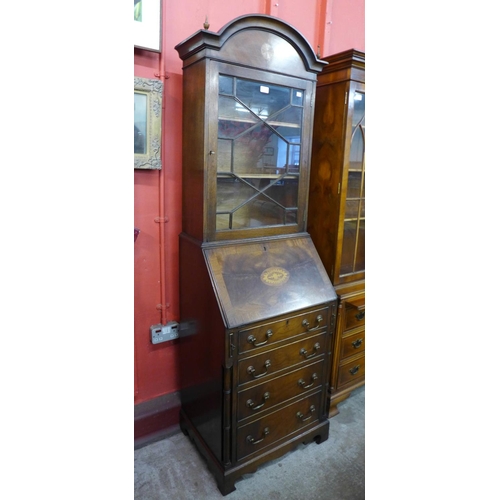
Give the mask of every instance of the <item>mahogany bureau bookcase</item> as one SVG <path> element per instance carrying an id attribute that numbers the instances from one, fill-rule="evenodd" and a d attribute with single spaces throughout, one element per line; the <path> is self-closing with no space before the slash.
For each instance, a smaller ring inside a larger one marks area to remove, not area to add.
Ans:
<path id="1" fill-rule="evenodd" d="M 181 325 L 179 336 L 181 391 L 180 425 L 205 458 L 223 496 L 234 490 L 235 480 L 267 461 L 278 458 L 300 444 L 328 439 L 328 392 L 337 301 L 335 290 L 306 229 L 311 143 L 316 79 L 325 63 L 317 58 L 307 40 L 289 24 L 265 14 L 237 17 L 216 33 L 201 29 L 175 47 L 183 63 L 183 224 L 180 239 L 180 301 Z"/>
<path id="2" fill-rule="evenodd" d="M 330 380 L 330 417 L 338 413 L 337 404 L 347 398 L 354 389 L 364 384 L 365 378 L 365 53 L 355 50 L 350 50 L 324 58 L 329 63 L 318 76 L 310 178 L 308 230 L 337 293 L 338 299 L 338 312 L 333 353 L 333 368 Z"/>

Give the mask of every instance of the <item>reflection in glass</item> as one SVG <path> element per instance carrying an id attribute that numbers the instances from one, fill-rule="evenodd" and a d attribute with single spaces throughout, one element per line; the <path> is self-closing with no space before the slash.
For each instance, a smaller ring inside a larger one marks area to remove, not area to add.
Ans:
<path id="1" fill-rule="evenodd" d="M 217 230 L 242 228 L 281 224 L 297 224 L 297 203 L 298 181 L 294 179 L 259 178 L 253 177 L 246 178 L 227 175 L 229 176 L 219 176 L 217 182 L 217 213 L 216 226 Z"/>
<path id="2" fill-rule="evenodd" d="M 219 80 L 217 173 L 218 171 L 216 230 L 222 230 L 297 223 L 298 196 L 304 92 L 300 89 L 295 89 L 248 80 L 220 75 Z"/>
<path id="3" fill-rule="evenodd" d="M 291 96 L 291 89 L 274 85 L 264 85 L 260 82 L 256 82 L 242 79 L 236 79 L 236 98 L 241 101 L 245 107 L 263 119 L 266 119 L 290 104 Z"/>
<path id="4" fill-rule="evenodd" d="M 219 93 L 222 94 L 227 94 L 232 95 L 233 93 L 233 78 L 228 76 L 220 75 L 219 82 Z"/>

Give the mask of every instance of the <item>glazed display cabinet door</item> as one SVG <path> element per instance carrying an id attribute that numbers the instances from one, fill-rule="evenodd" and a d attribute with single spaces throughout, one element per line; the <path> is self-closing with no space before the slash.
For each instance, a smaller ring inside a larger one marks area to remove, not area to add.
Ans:
<path id="1" fill-rule="evenodd" d="M 280 86 L 220 74 L 219 79 L 217 189 L 216 231 L 272 225 L 296 224 L 298 216 L 298 195 L 304 95 L 303 89 Z"/>
<path id="2" fill-rule="evenodd" d="M 310 150 L 310 135 L 311 105 L 313 86 L 311 82 L 284 76 L 279 77 L 273 76 L 272 84 L 265 72 L 240 69 L 213 61 L 212 71 L 217 82 L 217 108 L 214 112 L 217 129 L 211 129 L 209 142 L 217 146 L 209 151 L 216 170 L 215 185 L 208 189 L 209 214 L 215 214 L 215 218 L 208 217 L 209 239 L 222 240 L 260 235 L 264 229 L 269 235 L 294 233 L 304 230 L 304 207 L 307 196 L 307 185 Z"/>
<path id="3" fill-rule="evenodd" d="M 347 150 L 349 154 L 346 172 L 346 179 L 347 184 L 343 220 L 343 233 L 341 250 L 339 254 L 340 260 L 340 279 L 365 270 L 365 95 L 364 91 L 354 90 L 352 102 L 353 111 L 350 134 L 348 136 L 349 144 Z"/>

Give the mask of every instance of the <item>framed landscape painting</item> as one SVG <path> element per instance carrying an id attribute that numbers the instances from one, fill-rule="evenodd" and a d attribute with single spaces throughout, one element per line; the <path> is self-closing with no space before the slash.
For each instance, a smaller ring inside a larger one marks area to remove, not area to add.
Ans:
<path id="1" fill-rule="evenodd" d="M 134 0 L 134 46 L 138 48 L 157 52 L 161 52 L 162 4 L 162 0 Z"/>

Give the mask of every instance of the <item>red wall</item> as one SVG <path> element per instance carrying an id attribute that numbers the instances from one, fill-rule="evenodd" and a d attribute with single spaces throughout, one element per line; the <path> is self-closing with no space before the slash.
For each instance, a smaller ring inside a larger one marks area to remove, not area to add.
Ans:
<path id="1" fill-rule="evenodd" d="M 188 2 L 163 0 L 163 29 L 162 54 L 136 49 L 134 57 L 134 75 L 146 78 L 164 78 L 162 171 L 134 170 L 134 225 L 141 230 L 134 247 L 135 253 L 134 331 L 135 335 L 134 397 L 136 405 L 162 395 L 173 393 L 180 389 L 178 377 L 178 349 L 175 341 L 151 345 L 149 329 L 151 325 L 172 320 L 179 321 L 178 280 L 178 236 L 181 231 L 181 175 L 182 165 L 181 142 L 182 104 L 182 65 L 174 46 L 202 28 L 207 14 L 211 31 L 217 31 L 228 22 L 241 15 L 253 13 L 269 14 L 288 22 L 304 35 L 316 52 L 319 44 L 321 56 L 325 56 L 352 48 L 365 51 L 364 18 L 364 0 L 316 0 L 313 4 L 299 0 L 248 0 L 244 2 L 229 2 L 225 0 L 192 0 Z"/>

